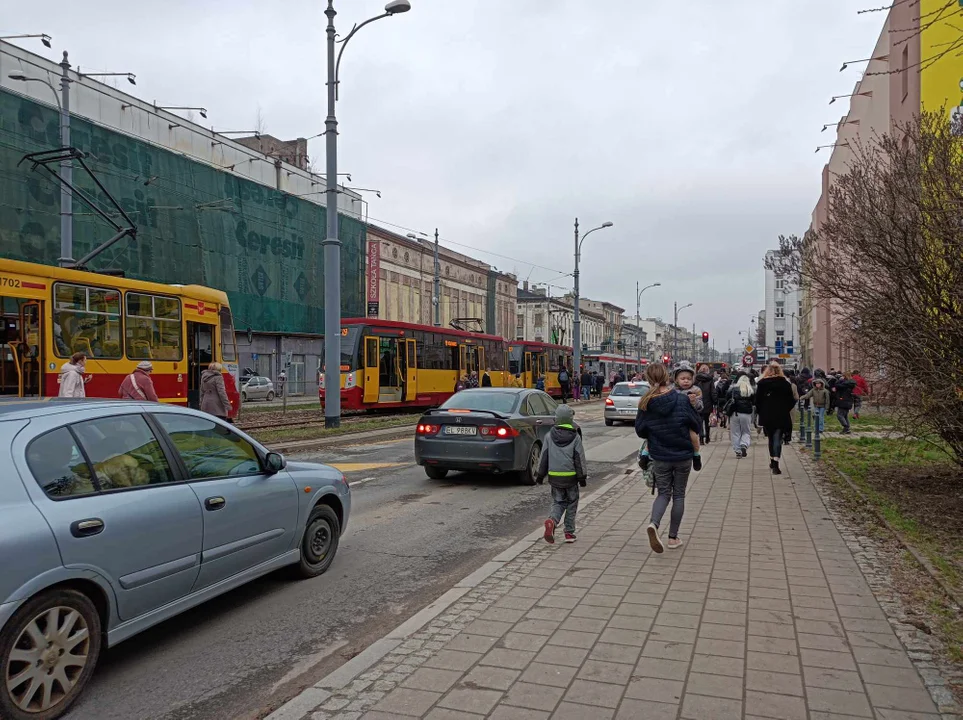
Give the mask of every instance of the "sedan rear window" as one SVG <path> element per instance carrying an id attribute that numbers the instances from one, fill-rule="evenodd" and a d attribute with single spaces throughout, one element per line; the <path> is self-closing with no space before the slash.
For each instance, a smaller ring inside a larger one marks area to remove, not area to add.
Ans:
<path id="1" fill-rule="evenodd" d="M 621 383 L 616 385 L 611 394 L 614 396 L 642 396 L 649 388 L 648 384 L 640 383 Z"/>
<path id="2" fill-rule="evenodd" d="M 441 405 L 442 409 L 484 410 L 505 413 L 513 413 L 518 403 L 519 394 L 485 390 L 487 391 L 464 391 L 456 394 Z"/>

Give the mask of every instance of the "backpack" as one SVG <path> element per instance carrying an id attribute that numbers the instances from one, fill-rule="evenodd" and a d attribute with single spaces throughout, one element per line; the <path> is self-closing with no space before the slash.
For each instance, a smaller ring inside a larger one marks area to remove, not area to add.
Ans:
<path id="1" fill-rule="evenodd" d="M 558 374 L 558 379 L 560 383 L 566 383 L 570 380 L 569 379 L 568 373 L 564 370 L 563 370 Z"/>

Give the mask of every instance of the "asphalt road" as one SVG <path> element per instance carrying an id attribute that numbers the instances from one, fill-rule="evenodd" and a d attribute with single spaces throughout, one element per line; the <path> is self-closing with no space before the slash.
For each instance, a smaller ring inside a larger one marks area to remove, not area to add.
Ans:
<path id="1" fill-rule="evenodd" d="M 66 717 L 75 720 L 184 720 L 192 719 L 247 720 L 263 717 L 364 649 L 532 529 L 544 518 L 548 507 L 548 486 L 523 487 L 509 479 L 455 473 L 443 481 L 430 481 L 413 462 L 412 439 L 353 445 L 347 437 L 343 446 L 296 458 L 331 463 L 344 470 L 353 486 L 353 510 L 335 562 L 327 574 L 313 580 L 295 581 L 278 572 L 213 600 L 113 648 L 104 657 L 84 697 Z M 588 452 L 590 478 L 600 480 L 638 447 L 631 427 L 605 428 L 598 405 L 577 410 Z"/>

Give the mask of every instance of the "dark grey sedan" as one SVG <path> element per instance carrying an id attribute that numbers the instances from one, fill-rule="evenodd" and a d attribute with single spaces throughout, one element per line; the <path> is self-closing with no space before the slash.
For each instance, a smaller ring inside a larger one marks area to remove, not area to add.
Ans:
<path id="1" fill-rule="evenodd" d="M 415 448 L 415 461 L 424 467 L 429 478 L 442 479 L 452 470 L 492 472 L 496 474 L 516 473 L 524 484 L 533 484 L 545 436 L 554 427 L 557 402 L 544 392 L 532 389 L 502 388 L 480 388 L 457 392 L 439 408 L 427 411 L 420 419 L 416 429 Z"/>

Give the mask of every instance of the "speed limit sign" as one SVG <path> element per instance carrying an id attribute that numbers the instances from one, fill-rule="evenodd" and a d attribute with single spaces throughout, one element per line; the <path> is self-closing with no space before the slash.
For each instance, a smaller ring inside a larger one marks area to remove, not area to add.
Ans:
<path id="1" fill-rule="evenodd" d="M 745 366 L 752 366 L 755 362 L 755 355 L 748 353 L 742 357 L 742 364 Z"/>

